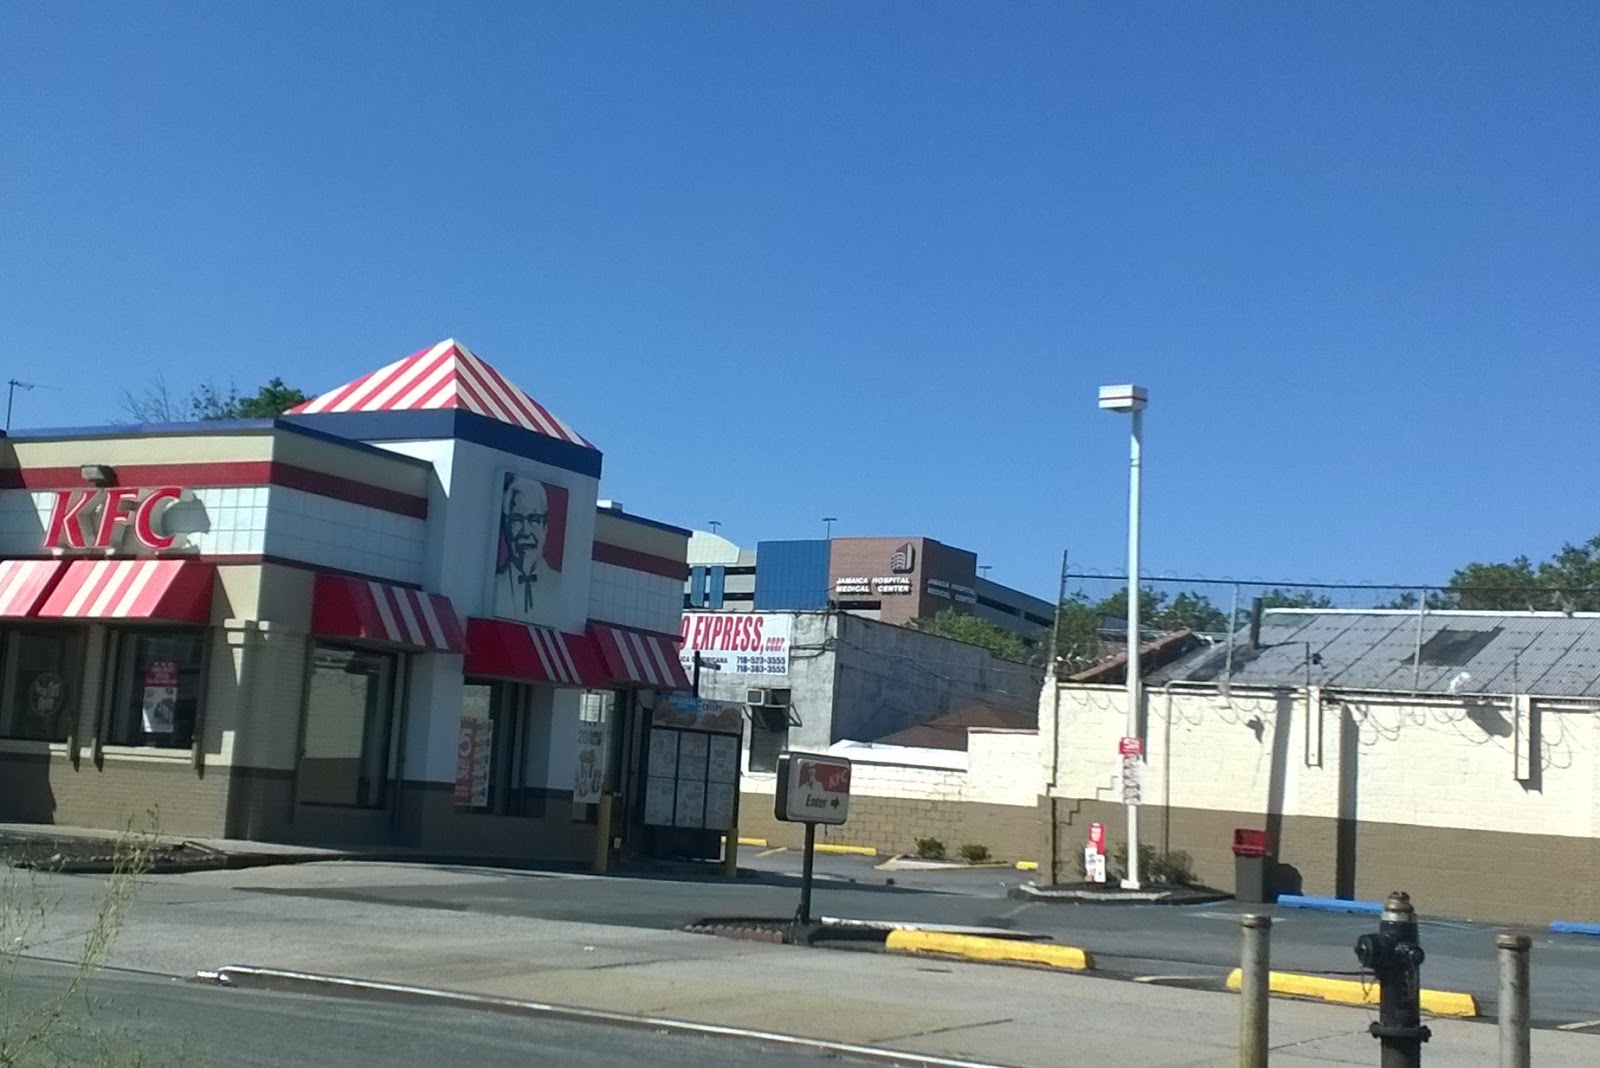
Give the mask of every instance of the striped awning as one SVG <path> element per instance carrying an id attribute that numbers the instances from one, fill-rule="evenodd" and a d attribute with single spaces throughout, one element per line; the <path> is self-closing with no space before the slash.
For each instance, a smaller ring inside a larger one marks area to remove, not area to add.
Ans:
<path id="1" fill-rule="evenodd" d="M 689 690 L 691 684 L 679 660 L 679 637 L 590 621 L 588 632 L 598 648 L 612 682 L 672 690 Z"/>
<path id="2" fill-rule="evenodd" d="M 607 674 L 598 654 L 586 636 L 569 634 L 553 628 L 504 620 L 473 617 L 467 621 L 468 653 L 463 668 L 465 675 L 544 683 L 560 687 L 598 687 L 607 685 Z"/>
<path id="3" fill-rule="evenodd" d="M 467 648 L 462 624 L 448 597 L 366 579 L 318 573 L 313 592 L 312 632 L 318 636 L 353 638 L 411 650 L 462 654 Z"/>
<path id="4" fill-rule="evenodd" d="M 204 625 L 210 623 L 214 569 L 212 565 L 195 559 L 87 559 L 71 561 L 38 613 L 39 618 L 66 619 L 135 619 Z"/>
<path id="5" fill-rule="evenodd" d="M 0 618 L 28 618 L 36 615 L 67 564 L 59 560 L 0 560 Z"/>

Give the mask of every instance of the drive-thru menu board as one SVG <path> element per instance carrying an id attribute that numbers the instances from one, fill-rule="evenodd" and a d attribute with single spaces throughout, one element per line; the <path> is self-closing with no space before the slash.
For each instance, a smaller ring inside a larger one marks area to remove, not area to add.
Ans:
<path id="1" fill-rule="evenodd" d="M 673 700 L 659 704 L 654 711 L 649 736 L 644 813 L 646 825 L 724 832 L 733 825 L 736 810 L 742 717 L 740 706 L 673 694 Z"/>

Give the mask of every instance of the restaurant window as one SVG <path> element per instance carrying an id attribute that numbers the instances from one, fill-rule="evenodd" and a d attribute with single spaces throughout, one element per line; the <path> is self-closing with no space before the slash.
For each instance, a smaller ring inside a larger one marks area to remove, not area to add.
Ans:
<path id="1" fill-rule="evenodd" d="M 459 726 L 454 801 L 459 809 L 505 815 L 523 815 L 527 737 L 526 720 L 526 686 L 512 682 L 468 681 L 463 689 L 463 708 Z"/>
<path id="2" fill-rule="evenodd" d="M 69 738 L 78 709 L 82 668 L 81 656 L 83 631 L 79 628 L 15 629 L 0 631 L 0 692 L 0 738 L 63 741 Z"/>
<path id="3" fill-rule="evenodd" d="M 303 748 L 299 766 L 298 795 L 302 803 L 359 807 L 381 807 L 386 799 L 399 658 L 396 654 L 319 645 L 314 648 L 307 692 Z"/>
<path id="4" fill-rule="evenodd" d="M 751 772 L 776 772 L 778 756 L 787 749 L 790 721 L 788 707 L 752 706 L 750 710 L 751 726 L 749 747 L 748 768 Z"/>
<path id="5" fill-rule="evenodd" d="M 113 630 L 115 675 L 113 682 L 107 741 L 111 745 L 187 749 L 193 744 L 202 687 L 203 656 L 206 632 L 199 630 Z"/>

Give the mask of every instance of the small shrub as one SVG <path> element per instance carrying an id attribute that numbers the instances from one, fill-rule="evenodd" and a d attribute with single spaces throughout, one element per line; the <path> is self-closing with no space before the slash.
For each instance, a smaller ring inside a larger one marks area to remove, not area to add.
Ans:
<path id="1" fill-rule="evenodd" d="M 915 839 L 917 858 L 927 860 L 944 860 L 946 856 L 945 845 L 940 839 L 929 837 Z"/>
<path id="2" fill-rule="evenodd" d="M 1139 856 L 1142 881 L 1158 885 L 1184 887 L 1193 886 L 1196 882 L 1192 868 L 1192 857 L 1183 851 L 1158 852 L 1155 846 L 1141 843 Z M 1127 873 L 1127 843 L 1117 843 L 1112 854 L 1113 868 L 1124 878 Z"/>
<path id="3" fill-rule="evenodd" d="M 986 846 L 979 844 L 964 844 L 958 850 L 958 855 L 969 864 L 978 864 L 986 862 L 990 859 L 990 853 Z"/>

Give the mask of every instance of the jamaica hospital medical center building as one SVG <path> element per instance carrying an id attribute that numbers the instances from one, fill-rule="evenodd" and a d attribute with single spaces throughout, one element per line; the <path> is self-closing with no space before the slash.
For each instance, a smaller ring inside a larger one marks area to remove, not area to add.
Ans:
<path id="1" fill-rule="evenodd" d="M 688 533 L 597 501 L 601 453 L 461 344 L 445 341 L 320 396 L 277 420 L 14 433 L 0 440 L 0 820 L 117 828 L 153 809 L 163 833 L 319 843 L 380 844 L 554 858 L 592 857 L 595 808 L 603 791 L 622 794 L 619 834 L 643 837 L 638 764 L 649 710 L 667 693 L 688 687 L 676 652 Z"/>

